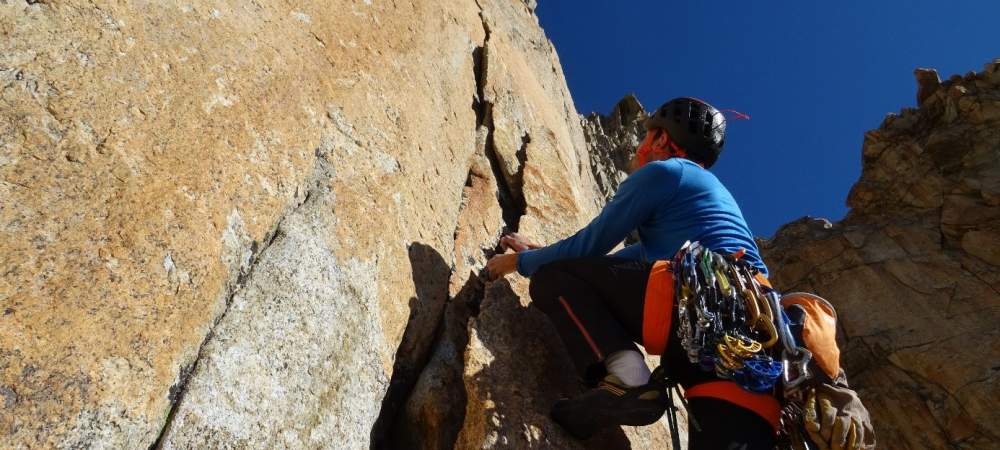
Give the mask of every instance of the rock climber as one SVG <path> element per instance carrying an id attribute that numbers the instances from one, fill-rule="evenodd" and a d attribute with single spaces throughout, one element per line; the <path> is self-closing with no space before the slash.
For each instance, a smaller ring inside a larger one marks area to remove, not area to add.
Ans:
<path id="1" fill-rule="evenodd" d="M 684 389 L 689 415 L 689 449 L 772 449 L 776 445 L 781 405 L 774 394 L 750 392 L 691 363 L 677 339 L 678 312 L 671 294 L 673 278 L 668 262 L 686 241 L 697 241 L 714 252 L 739 255 L 766 280 L 768 271 L 735 199 L 709 169 L 717 161 L 725 140 L 726 121 L 723 113 L 702 100 L 683 97 L 665 103 L 645 121 L 646 134 L 631 163 L 632 171 L 596 218 L 573 235 L 551 245 L 539 247 L 517 233 L 502 237 L 501 246 L 514 252 L 493 256 L 486 265 L 491 277 L 498 278 L 514 272 L 529 278 L 532 303 L 549 317 L 575 365 L 579 377 L 590 389 L 575 397 L 558 401 L 551 411 L 553 419 L 578 438 L 587 438 L 602 428 L 614 425 L 648 425 L 662 417 L 668 403 L 663 387 L 650 381 L 651 373 L 636 343 L 641 344 L 649 355 L 661 355 L 661 368 Z M 819 448 L 874 448 L 874 436 L 868 415 L 856 394 L 843 384 L 824 387 L 808 409 L 805 428 Z M 639 242 L 608 255 L 633 230 L 638 232 Z"/>

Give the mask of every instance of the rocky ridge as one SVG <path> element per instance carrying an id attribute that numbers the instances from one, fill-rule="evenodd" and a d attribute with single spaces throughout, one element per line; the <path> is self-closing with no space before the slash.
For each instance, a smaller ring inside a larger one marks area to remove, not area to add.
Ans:
<path id="1" fill-rule="evenodd" d="M 607 116 L 597 113 L 590 113 L 581 120 L 589 151 L 594 178 L 606 200 L 610 198 L 627 175 L 629 161 L 645 135 L 644 121 L 648 114 L 635 96 L 631 94 L 621 98 Z"/>

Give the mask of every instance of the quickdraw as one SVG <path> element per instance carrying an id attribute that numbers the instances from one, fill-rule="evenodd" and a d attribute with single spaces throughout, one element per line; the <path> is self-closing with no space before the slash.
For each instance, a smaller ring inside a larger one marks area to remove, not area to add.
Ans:
<path id="1" fill-rule="evenodd" d="M 689 361 L 700 366 L 702 370 L 715 372 L 720 378 L 732 380 L 745 389 L 754 392 L 771 391 L 780 379 L 786 385 L 800 383 L 807 377 L 806 366 L 810 358 L 808 351 L 796 345 L 780 305 L 780 296 L 774 291 L 761 285 L 756 279 L 757 269 L 734 257 L 721 255 L 711 251 L 697 242 L 687 242 L 675 255 L 673 265 L 678 312 L 678 332 Z M 782 358 L 774 359 L 772 349 L 782 342 Z"/>

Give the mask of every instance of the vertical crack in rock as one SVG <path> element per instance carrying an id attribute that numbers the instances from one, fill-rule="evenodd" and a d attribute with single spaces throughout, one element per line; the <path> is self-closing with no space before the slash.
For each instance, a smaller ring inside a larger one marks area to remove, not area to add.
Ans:
<path id="1" fill-rule="evenodd" d="M 518 231 L 520 220 L 526 210 L 526 206 L 520 181 L 522 180 L 524 167 L 527 159 L 526 149 L 531 137 L 526 133 L 522 138 L 522 146 L 518 153 L 519 171 L 514 175 L 515 183 L 509 182 L 502 169 L 502 161 L 495 148 L 494 143 L 492 117 L 492 104 L 486 101 L 482 101 L 483 115 L 486 121 L 487 136 L 486 140 L 485 153 L 497 184 L 497 197 L 503 212 L 503 219 L 506 231 L 514 232 Z"/>
<path id="2" fill-rule="evenodd" d="M 150 450 L 162 448 L 162 443 L 169 430 L 177 410 L 183 400 L 191 375 L 195 372 L 208 344 L 215 335 L 215 329 L 224 319 L 236 294 L 240 292 L 253 274 L 262 254 L 280 235 L 281 224 L 286 216 L 306 202 L 312 194 L 308 190 L 302 200 L 281 216 L 272 230 L 265 237 L 263 245 L 254 240 L 249 250 L 251 254 L 249 263 L 237 273 L 235 282 L 230 286 L 225 296 L 225 305 L 222 312 L 213 320 L 208 332 L 199 347 L 196 356 L 192 362 L 183 366 L 178 374 L 178 381 L 169 388 L 168 397 L 170 408 L 160 432 L 154 442 L 149 446 Z"/>
<path id="3" fill-rule="evenodd" d="M 522 145 L 517 152 L 518 172 L 511 177 L 504 174 L 501 158 L 494 146 L 493 104 L 486 99 L 490 29 L 481 13 L 485 35 L 484 45 L 474 49 L 472 53 L 473 75 L 476 87 L 473 105 L 477 135 L 477 146 L 467 177 L 454 233 L 455 251 L 449 282 L 456 289 L 464 273 L 464 284 L 448 299 L 434 335 L 431 353 L 407 374 L 400 374 L 396 367 L 378 422 L 371 432 L 372 449 L 422 448 L 427 449 L 450 449 L 454 447 L 464 423 L 468 395 L 465 384 L 465 351 L 470 339 L 468 322 L 478 315 L 489 281 L 481 270 L 486 260 L 499 251 L 498 244 L 500 233 L 506 230 L 516 231 L 526 207 L 521 185 L 530 137 L 526 132 L 522 137 Z M 468 218 L 475 216 L 478 222 L 483 222 L 479 215 L 491 210 L 501 213 L 486 221 L 496 220 L 496 230 L 488 237 L 466 229 Z M 474 251 L 477 245 L 481 254 L 465 254 Z M 397 382 L 397 376 L 403 377 L 406 381 Z M 495 191 L 496 199 L 489 199 Z"/>
<path id="4" fill-rule="evenodd" d="M 451 267 L 449 271 L 449 284 L 458 281 L 456 275 L 471 268 L 461 289 L 447 300 L 426 357 L 413 367 L 405 368 L 396 367 L 378 420 L 371 433 L 371 449 L 448 449 L 453 448 L 465 419 L 465 406 L 467 398 L 464 381 L 464 352 L 469 340 L 468 321 L 477 315 L 485 294 L 486 278 L 475 270 L 493 252 L 492 243 L 478 249 L 483 253 L 481 257 L 464 256 L 461 247 L 467 231 L 463 226 L 467 214 L 476 214 L 482 205 L 476 195 L 489 182 L 487 177 L 477 173 L 474 162 L 466 180 L 454 235 L 456 245 L 454 257 L 459 268 Z M 496 241 L 499 234 L 494 234 L 488 241 Z M 423 245 L 415 242 L 413 246 Z"/>
<path id="5" fill-rule="evenodd" d="M 526 204 L 522 189 L 524 168 L 527 161 L 527 144 L 531 142 L 530 134 L 526 133 L 522 134 L 522 145 L 516 153 L 517 163 L 517 173 L 509 175 L 504 173 L 502 159 L 496 150 L 494 139 L 493 104 L 487 99 L 486 90 L 487 81 L 489 76 L 489 45 L 491 37 L 491 30 L 481 10 L 480 15 L 485 35 L 484 44 L 473 51 L 473 68 L 477 91 L 474 102 L 477 118 L 477 127 L 486 127 L 486 136 L 485 153 L 497 184 L 498 192 L 498 200 L 502 209 L 505 226 L 505 231 L 518 231 L 520 219 L 526 211 Z"/>
<path id="6" fill-rule="evenodd" d="M 486 125 L 486 112 L 484 96 L 485 74 L 486 55 L 485 44 L 483 46 L 478 46 L 472 51 L 474 81 L 476 85 L 475 97 L 473 99 L 473 110 L 476 116 L 476 129 Z"/>
<path id="7" fill-rule="evenodd" d="M 408 249 L 417 292 L 410 302 L 410 316 L 395 356 L 392 374 L 377 418 L 372 428 L 370 436 L 370 445 L 371 449 L 398 448 L 389 440 L 396 434 L 392 432 L 400 414 L 421 374 L 430 359 L 441 331 L 441 324 L 447 307 L 448 289 L 451 276 L 450 267 L 434 248 L 421 243 L 413 242 Z M 421 334 L 416 331 L 427 327 L 433 327 L 429 342 L 417 342 Z M 440 311 L 426 311 L 434 308 L 438 298 L 442 299 Z"/>
<path id="8" fill-rule="evenodd" d="M 404 366 L 400 364 L 413 319 L 412 314 L 396 356 L 396 360 L 388 388 L 384 397 L 379 415 L 371 431 L 369 446 L 373 449 L 420 448 L 452 448 L 464 419 L 465 391 L 462 383 L 463 361 L 462 352 L 468 340 L 468 334 L 465 325 L 482 298 L 482 281 L 473 272 L 463 288 L 454 298 L 448 290 L 456 271 L 454 264 L 447 267 L 449 281 L 444 284 L 446 303 L 439 315 L 428 351 L 411 366 Z M 472 106 L 475 116 L 474 128 L 481 135 L 477 142 L 477 151 L 485 151 L 495 178 L 502 179 L 492 148 L 492 107 L 484 98 L 486 51 L 485 45 L 475 47 L 472 53 L 473 77 L 476 86 Z M 479 176 L 470 166 L 463 192 L 463 203 L 458 213 L 453 239 L 458 243 L 462 217 L 468 206 L 467 194 Z M 501 204 L 511 204 L 512 194 L 508 188 L 498 190 Z M 426 384 L 445 381 L 442 386 L 430 388 Z M 489 29 L 483 21 L 486 40 L 489 40 Z M 411 262 L 413 246 L 424 244 L 412 243 L 411 248 Z M 439 407 L 434 411 L 426 411 L 433 406 Z M 411 312 L 420 305 L 411 305 Z M 443 402 L 441 398 L 454 397 Z M 428 372 L 438 372 L 436 377 Z M 457 414 L 463 417 L 450 417 Z M 443 261 L 440 255 L 434 254 Z"/>
<path id="9" fill-rule="evenodd" d="M 464 353 L 469 341 L 468 322 L 479 313 L 479 307 L 485 296 L 485 279 L 471 272 L 463 287 L 448 303 L 439 332 L 434 344 L 434 352 L 418 379 L 406 402 L 405 406 L 390 429 L 388 435 L 382 437 L 381 446 L 372 448 L 401 449 L 453 449 L 465 420 L 467 394 L 464 379 L 465 364 Z"/>
<path id="10" fill-rule="evenodd" d="M 515 155 L 518 163 L 517 165 L 518 169 L 514 176 L 513 186 L 510 187 L 513 204 L 508 206 L 514 210 L 510 212 L 510 217 L 505 217 L 505 221 L 508 225 L 511 231 L 518 231 L 520 219 L 526 212 L 527 206 L 523 190 L 524 171 L 527 163 L 527 150 L 528 146 L 531 142 L 531 135 L 526 132 L 521 135 L 521 144 Z M 505 212 L 509 208 L 501 204 Z"/>

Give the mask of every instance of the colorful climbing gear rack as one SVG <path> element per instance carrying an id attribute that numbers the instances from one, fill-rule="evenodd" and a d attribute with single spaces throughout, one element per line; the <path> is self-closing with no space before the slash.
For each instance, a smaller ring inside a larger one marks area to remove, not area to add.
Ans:
<path id="1" fill-rule="evenodd" d="M 696 242 L 688 242 L 676 253 L 673 264 L 679 323 L 678 333 L 689 360 L 705 371 L 714 371 L 720 378 L 732 380 L 748 391 L 765 392 L 772 390 L 779 380 L 794 386 L 807 376 L 806 368 L 811 356 L 807 350 L 798 346 L 793 338 L 780 304 L 780 295 L 772 289 L 761 284 L 757 277 L 758 270 L 735 256 L 715 253 Z"/>
<path id="2" fill-rule="evenodd" d="M 778 448 L 800 450 L 816 448 L 805 431 L 803 419 L 803 403 L 817 383 L 830 383 L 840 373 L 839 352 L 835 340 L 836 311 L 830 303 L 814 294 L 792 293 L 783 295 L 771 288 L 755 268 L 741 259 L 742 251 L 732 255 L 717 254 L 696 242 L 686 242 L 673 258 L 675 303 L 678 311 L 677 332 L 689 361 L 707 372 L 714 372 L 719 378 L 731 380 L 745 390 L 761 393 L 773 391 L 782 403 Z"/>

